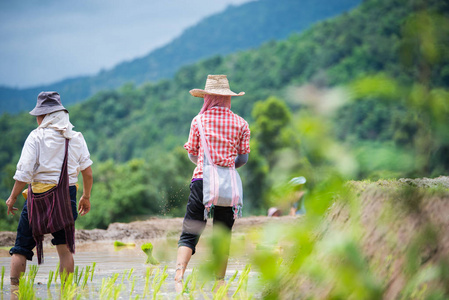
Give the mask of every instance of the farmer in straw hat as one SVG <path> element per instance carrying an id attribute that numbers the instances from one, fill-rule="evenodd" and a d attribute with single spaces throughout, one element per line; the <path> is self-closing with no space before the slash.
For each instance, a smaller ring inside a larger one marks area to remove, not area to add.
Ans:
<path id="1" fill-rule="evenodd" d="M 14 178 L 15 183 L 11 193 L 6 202 L 8 214 L 14 215 L 17 210 L 14 206 L 18 196 L 28 183 L 28 189 L 23 193 L 27 200 L 24 205 L 20 217 L 15 245 L 9 250 L 11 257 L 11 285 L 18 285 L 20 276 L 26 269 L 26 259 L 31 261 L 34 254 L 32 250 L 37 246 L 38 261 L 40 264 L 43 257 L 42 248 L 43 233 L 51 233 L 53 237 L 52 242 L 56 247 L 60 262 L 60 272 L 74 272 L 74 222 L 78 215 L 76 207 L 77 178 L 80 170 L 83 178 L 83 194 L 80 199 L 79 206 L 79 212 L 82 216 L 90 211 L 90 195 L 93 181 L 90 155 L 85 141 L 82 134 L 72 130 L 73 126 L 70 122 L 67 109 L 61 104 L 60 95 L 55 92 L 42 92 L 38 95 L 36 107 L 29 113 L 37 118 L 38 127 L 31 132 L 25 141 Z"/>
<path id="2" fill-rule="evenodd" d="M 244 119 L 231 111 L 231 96 L 244 96 L 244 91 L 238 94 L 231 91 L 226 75 L 208 75 L 206 82 L 205 89 L 196 89 L 190 90 L 190 94 L 196 97 L 204 98 L 204 103 L 199 115 L 204 130 L 204 134 L 207 138 L 212 161 L 215 165 L 227 167 L 241 167 L 247 162 L 250 149 L 249 143 L 250 139 L 250 132 L 248 124 Z M 204 217 L 205 206 L 203 202 L 203 150 L 198 126 L 194 119 L 191 124 L 189 138 L 184 147 L 188 152 L 189 158 L 197 166 L 194 170 L 190 186 L 190 193 L 188 201 L 181 234 L 178 244 L 178 249 L 175 282 L 181 282 L 187 266 L 192 256 L 195 252 L 195 248 L 207 221 Z M 234 223 L 233 207 L 215 206 L 213 219 L 214 229 L 216 225 L 222 226 L 228 234 L 222 238 L 227 248 L 224 258 L 220 261 L 216 273 L 217 279 L 223 279 L 226 271 L 232 227 Z"/>

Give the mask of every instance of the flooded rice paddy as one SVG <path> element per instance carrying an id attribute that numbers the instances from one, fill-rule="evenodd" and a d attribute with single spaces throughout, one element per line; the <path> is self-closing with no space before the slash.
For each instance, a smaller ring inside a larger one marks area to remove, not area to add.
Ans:
<path id="1" fill-rule="evenodd" d="M 73 289 L 73 299 L 174 299 L 178 298 L 195 299 L 231 298 L 234 293 L 239 292 L 239 298 L 245 298 L 257 297 L 256 283 L 258 274 L 252 270 L 245 276 L 243 271 L 249 260 L 243 255 L 233 256 L 232 249 L 225 280 L 228 284 L 223 286 L 220 290 L 213 279 L 202 283 L 196 282 L 198 271 L 191 272 L 198 269 L 208 255 L 208 247 L 202 246 L 200 242 L 197 252 L 192 258 L 184 277 L 188 281 L 182 297 L 179 288 L 175 287 L 174 279 L 177 247 L 175 239 L 163 239 L 151 241 L 154 246 L 153 255 L 159 260 L 160 264 L 154 266 L 145 264 L 146 256 L 139 246 L 148 241 L 136 242 L 135 247 L 113 247 L 113 241 L 104 242 L 80 243 L 76 244 L 75 264 L 78 268 L 78 284 Z M 54 247 L 46 247 L 44 251 L 44 263 L 39 266 L 33 285 L 35 299 L 62 299 L 61 281 L 58 277 L 56 284 L 53 279 L 48 286 L 50 272 L 56 272 L 58 261 L 58 256 Z M 0 257 L 0 268 L 5 267 L 3 288 L 0 292 L 0 299 L 14 299 L 10 289 L 9 278 L 10 256 Z M 93 275 L 88 277 L 84 286 L 85 274 L 80 273 L 92 268 L 95 264 Z M 27 264 L 27 274 L 32 266 L 37 266 L 37 258 Z M 243 289 L 242 280 L 246 280 Z M 221 296 L 217 297 L 217 290 Z"/>

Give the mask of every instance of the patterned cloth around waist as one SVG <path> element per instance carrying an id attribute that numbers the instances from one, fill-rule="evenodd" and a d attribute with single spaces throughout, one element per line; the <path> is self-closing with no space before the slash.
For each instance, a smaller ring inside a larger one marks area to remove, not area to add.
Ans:
<path id="1" fill-rule="evenodd" d="M 57 185 L 55 184 L 49 184 L 37 182 L 34 182 L 31 184 L 33 193 L 37 194 L 39 193 L 43 193 L 51 189 Z M 22 196 L 23 196 L 26 201 L 28 197 L 28 188 L 22 191 Z M 75 185 L 77 191 L 79 188 L 79 186 L 77 182 Z"/>

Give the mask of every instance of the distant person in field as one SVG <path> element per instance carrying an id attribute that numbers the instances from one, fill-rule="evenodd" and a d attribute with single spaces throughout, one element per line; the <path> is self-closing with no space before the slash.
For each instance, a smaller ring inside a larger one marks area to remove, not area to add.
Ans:
<path id="1" fill-rule="evenodd" d="M 250 130 L 247 122 L 241 117 L 231 112 L 231 97 L 244 95 L 244 92 L 237 94 L 230 90 L 229 84 L 226 75 L 209 75 L 207 79 L 205 89 L 194 89 L 189 92 L 196 97 L 204 98 L 204 103 L 198 117 L 201 122 L 213 163 L 218 166 L 238 168 L 246 164 L 250 150 Z M 198 124 L 195 118 L 191 124 L 189 138 L 184 147 L 187 151 L 190 159 L 197 166 L 194 170 L 190 185 L 190 193 L 188 201 L 181 234 L 178 244 L 178 249 L 175 282 L 181 282 L 187 266 L 195 250 L 201 234 L 206 226 L 207 218 L 205 207 L 203 203 L 203 172 L 204 150 L 201 140 Z M 217 263 L 216 277 L 220 280 L 224 279 L 227 266 L 231 234 L 237 212 L 231 207 L 213 206 L 213 218 L 214 232 L 216 225 L 222 226 L 227 234 L 223 235 L 222 240 L 227 250 L 224 259 Z"/>
<path id="2" fill-rule="evenodd" d="M 20 217 L 15 244 L 9 252 L 12 257 L 10 275 L 11 285 L 18 285 L 21 273 L 26 272 L 26 260 L 32 260 L 34 254 L 32 250 L 36 247 L 39 265 L 43 258 L 42 246 L 44 233 L 51 233 L 53 237 L 52 242 L 56 247 L 59 258 L 61 275 L 64 271 L 69 273 L 74 271 L 75 232 L 74 225 L 78 215 L 84 215 L 90 211 L 90 198 L 93 181 L 90 156 L 86 143 L 82 134 L 71 130 L 74 126 L 70 123 L 68 110 L 61 104 L 60 95 L 56 92 L 42 92 L 38 95 L 36 107 L 29 113 L 36 118 L 38 127 L 30 133 L 24 144 L 14 177 L 15 183 L 11 193 L 6 202 L 8 216 L 18 210 L 14 205 L 18 197 L 28 183 L 28 189 L 22 193 L 27 200 L 23 207 Z M 79 172 L 83 175 L 83 194 L 80 199 L 78 212 L 76 206 L 77 183 Z"/>
<path id="3" fill-rule="evenodd" d="M 291 179 L 289 183 L 293 186 L 293 198 L 294 200 L 289 213 L 290 216 L 300 215 L 304 215 L 306 213 L 305 202 L 305 197 L 306 191 L 304 187 L 304 186 L 306 182 L 306 178 L 302 176 L 298 176 L 300 177 L 295 177 Z"/>

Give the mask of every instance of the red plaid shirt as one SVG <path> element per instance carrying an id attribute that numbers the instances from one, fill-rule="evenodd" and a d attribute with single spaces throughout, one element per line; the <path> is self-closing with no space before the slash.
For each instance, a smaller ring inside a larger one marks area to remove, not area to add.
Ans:
<path id="1" fill-rule="evenodd" d="M 230 109 L 223 107 L 213 107 L 203 113 L 200 117 L 204 130 L 213 162 L 217 165 L 230 167 L 235 165 L 235 158 L 239 154 L 246 154 L 250 152 L 250 130 L 247 122 L 241 117 L 233 113 Z M 193 174 L 193 178 L 203 178 L 203 148 L 200 141 L 201 139 L 197 124 L 195 119 L 192 120 L 188 142 L 184 146 L 188 153 L 193 155 L 198 156 L 198 163 Z"/>

